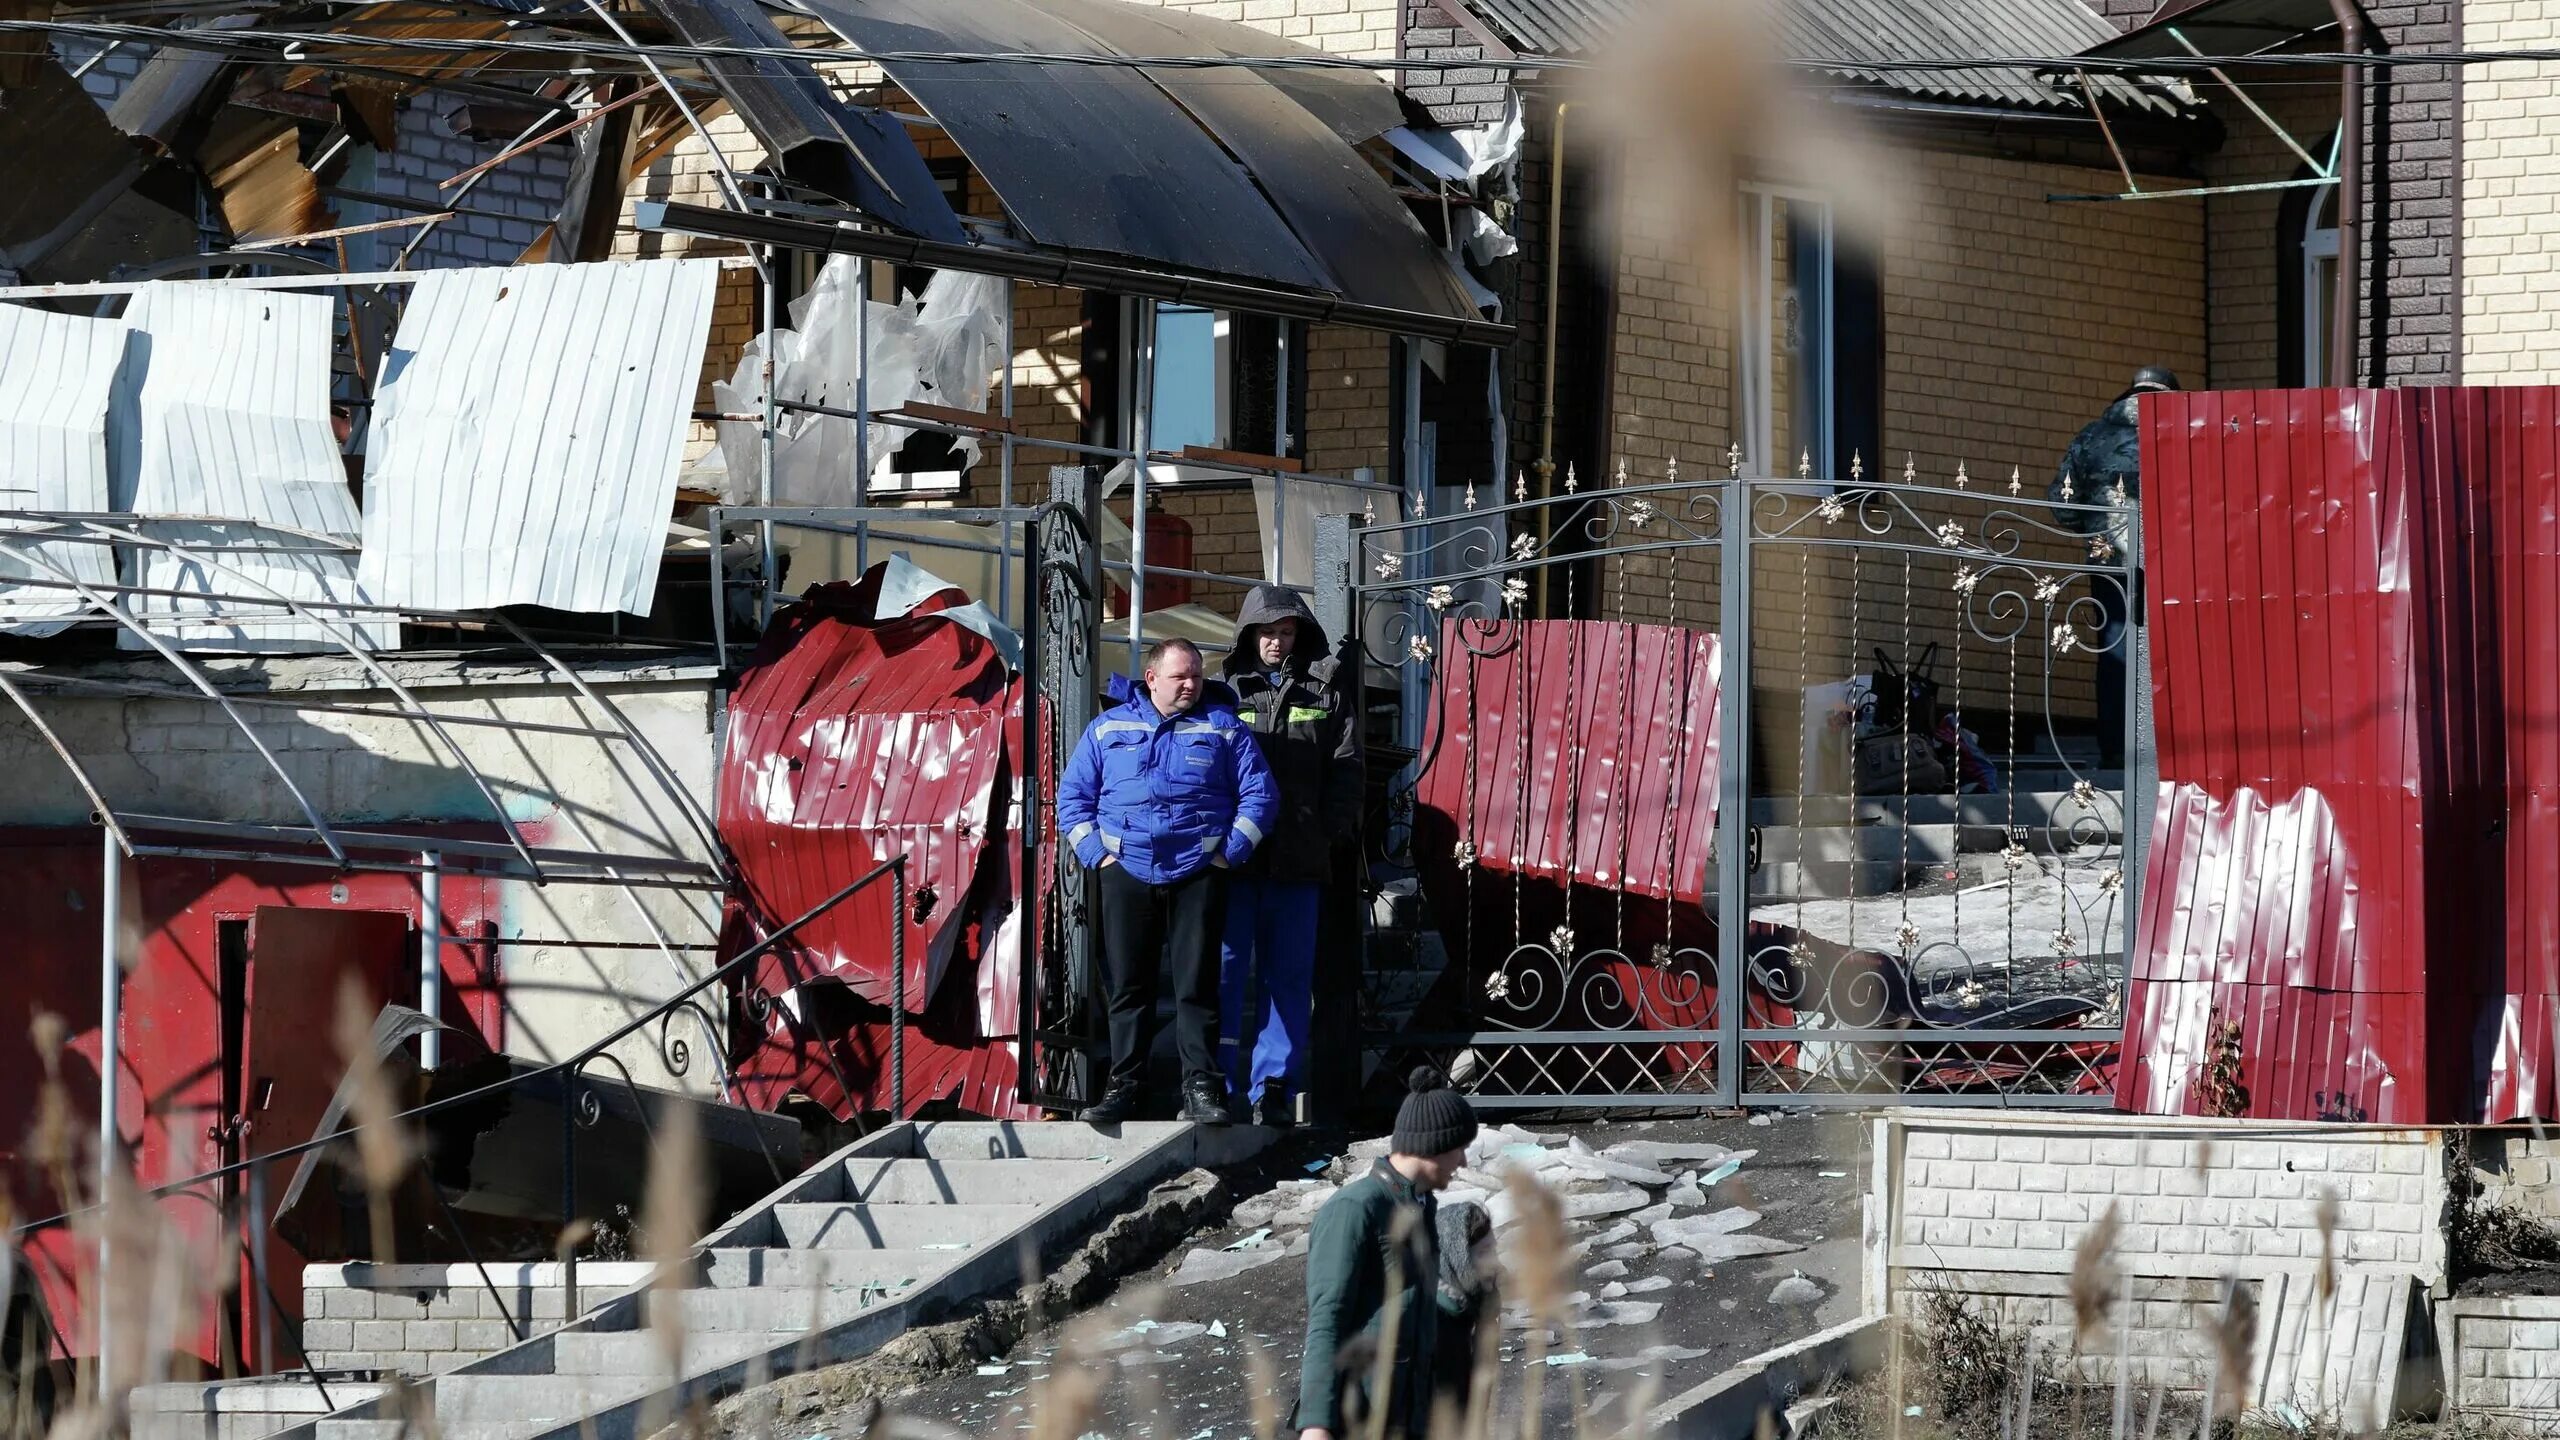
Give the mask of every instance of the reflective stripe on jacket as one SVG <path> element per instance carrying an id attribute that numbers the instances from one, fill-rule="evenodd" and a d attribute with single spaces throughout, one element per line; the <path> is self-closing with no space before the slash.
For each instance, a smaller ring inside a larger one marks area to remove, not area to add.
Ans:
<path id="1" fill-rule="evenodd" d="M 1134 878 L 1153 885 L 1177 882 L 1222 859 L 1230 866 L 1241 865 L 1270 832 L 1279 810 L 1277 789 L 1253 736 L 1233 710 L 1212 700 L 1175 717 L 1161 716 L 1143 692 L 1099 716 L 1086 730 L 1060 778 L 1055 802 L 1059 834 L 1087 868 L 1098 866 L 1108 854 Z"/>

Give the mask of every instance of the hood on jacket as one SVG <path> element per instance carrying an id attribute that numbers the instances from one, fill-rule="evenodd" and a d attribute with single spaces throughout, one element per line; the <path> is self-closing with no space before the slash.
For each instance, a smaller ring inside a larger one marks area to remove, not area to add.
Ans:
<path id="1" fill-rule="evenodd" d="M 1326 635 L 1301 594 L 1286 585 L 1256 585 L 1246 596 L 1239 614 L 1233 646 L 1223 661 L 1222 674 L 1233 676 L 1261 671 L 1257 642 L 1258 630 L 1263 626 L 1283 618 L 1296 618 L 1299 628 L 1290 659 L 1293 668 L 1303 671 L 1331 653 Z"/>

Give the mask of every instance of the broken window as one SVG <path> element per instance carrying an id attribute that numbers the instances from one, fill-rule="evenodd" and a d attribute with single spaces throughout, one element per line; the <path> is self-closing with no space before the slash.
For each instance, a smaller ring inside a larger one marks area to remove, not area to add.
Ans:
<path id="1" fill-rule="evenodd" d="M 1186 446 L 1280 457 L 1290 457 L 1298 447 L 1298 422 L 1303 406 L 1302 383 L 1305 327 L 1302 322 L 1161 301 L 1155 306 L 1155 361 L 1148 447 L 1156 452 L 1179 454 Z M 1124 428 L 1130 388 L 1123 386 Z"/>

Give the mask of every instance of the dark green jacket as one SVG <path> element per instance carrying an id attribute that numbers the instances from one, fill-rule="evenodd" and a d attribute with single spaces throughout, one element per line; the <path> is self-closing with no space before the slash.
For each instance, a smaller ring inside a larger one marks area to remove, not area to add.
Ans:
<path id="1" fill-rule="evenodd" d="M 1419 1440 L 1426 1432 L 1439 1327 L 1436 1202 L 1382 1160 L 1323 1205 L 1312 1226 L 1307 1259 L 1308 1321 L 1300 1387 L 1289 1432 L 1320 1425 L 1342 1438 L 1352 1433 L 1347 1425 L 1379 1402 L 1388 1406 L 1385 1434 Z M 1368 1394 L 1387 1304 L 1391 1269 L 1395 1273 L 1400 1315 L 1387 1397 Z M 1348 1374 L 1336 1368 L 1345 1348 L 1357 1340 L 1355 1369 Z M 1399 1226 L 1398 1212 L 1409 1212 L 1411 1219 Z"/>
<path id="2" fill-rule="evenodd" d="M 1303 599 L 1285 586 L 1256 586 L 1243 605 L 1234 644 L 1225 661 L 1223 679 L 1236 696 L 1236 711 L 1256 738 L 1279 791 L 1280 811 L 1274 828 L 1248 860 L 1240 873 L 1274 881 L 1321 884 L 1332 880 L 1335 844 L 1357 836 L 1360 819 L 1362 773 L 1349 696 L 1341 678 L 1342 666 Z M 1276 678 L 1262 669 L 1256 643 L 1259 628 L 1285 616 L 1298 620 L 1297 642 Z"/>

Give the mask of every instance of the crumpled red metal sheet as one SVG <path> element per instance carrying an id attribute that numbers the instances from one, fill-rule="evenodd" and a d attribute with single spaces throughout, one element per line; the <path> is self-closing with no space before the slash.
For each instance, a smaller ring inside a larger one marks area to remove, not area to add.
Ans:
<path id="1" fill-rule="evenodd" d="M 927 609 L 875 623 L 869 594 L 855 586 L 831 583 L 779 614 L 732 697 L 718 788 L 720 832 L 732 851 L 739 879 L 731 907 L 761 935 L 796 920 L 875 865 L 901 853 L 907 857 L 908 913 L 892 920 L 893 887 L 884 881 L 836 907 L 793 935 L 791 947 L 877 1005 L 891 1002 L 891 925 L 906 927 L 906 1007 L 919 1014 L 929 1005 L 952 961 L 990 831 L 998 781 L 1005 772 L 1006 720 L 1018 688 L 990 640 Z"/>
<path id="2" fill-rule="evenodd" d="M 2200 1113 L 2209 1075 L 2237 1080 L 2253 1117 L 2414 1123 L 2457 1118 L 2467 1105 L 2470 988 L 2451 959 L 2474 935 L 2475 904 L 2463 882 L 2483 865 L 2490 753 L 2476 724 L 2479 632 L 2460 623 L 2471 574 L 2471 502 L 2441 461 L 2441 433 L 2415 392 L 2290 391 L 2163 394 L 2142 402 L 2145 554 L 2161 789 L 2146 860 L 2141 944 L 2133 959 L 2118 1103 L 2141 1113 Z"/>
<path id="3" fill-rule="evenodd" d="M 944 1100 L 993 1118 L 1028 1118 L 1018 1099 L 1019 970 L 1028 915 L 1013 903 L 1015 851 L 1005 841 L 1017 819 L 1021 684 L 987 636 L 942 614 L 967 602 L 958 589 L 939 591 L 896 618 L 876 619 L 884 567 L 875 567 L 858 585 L 826 584 L 778 614 L 734 693 L 718 783 L 719 825 L 738 872 L 723 933 L 723 954 L 733 954 L 795 921 L 892 855 L 908 857 L 908 910 L 894 916 L 894 888 L 885 879 L 813 920 L 755 967 L 745 1019 L 762 1037 L 735 1069 L 742 1096 L 768 1109 L 797 1094 L 841 1116 L 891 1105 L 893 925 L 906 930 L 905 1092 L 909 1110 Z"/>

